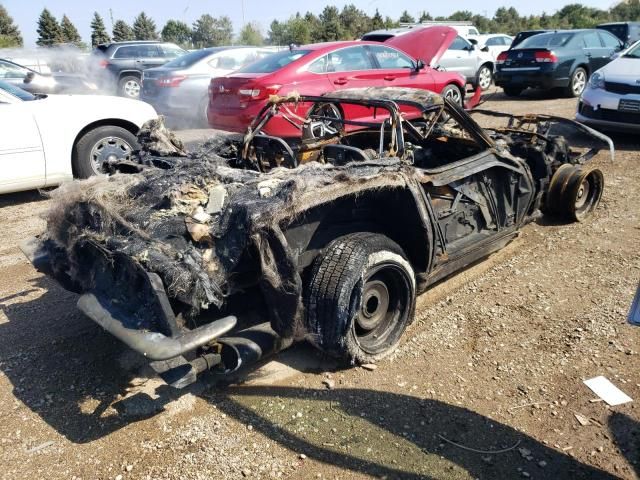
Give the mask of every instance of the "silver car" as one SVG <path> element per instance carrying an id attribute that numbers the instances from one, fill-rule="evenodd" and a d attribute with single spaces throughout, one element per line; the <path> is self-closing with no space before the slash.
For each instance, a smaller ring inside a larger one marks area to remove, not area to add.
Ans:
<path id="1" fill-rule="evenodd" d="M 466 79 L 467 83 L 475 86 L 480 86 L 482 90 L 488 89 L 491 85 L 493 80 L 494 64 L 494 60 L 490 53 L 488 47 L 477 48 L 473 43 L 458 35 L 441 57 L 437 66 L 447 71 L 453 71 L 462 74 Z M 414 28 L 400 28 L 385 30 L 378 30 L 365 34 L 361 39 L 363 40 L 384 42 L 391 38 L 409 33 L 417 28 L 425 28 L 423 27 L 416 27 Z"/>
<path id="2" fill-rule="evenodd" d="M 159 67 L 151 68 L 143 71 L 141 99 L 151 104 L 160 113 L 168 117 L 169 121 L 177 121 L 181 124 L 194 125 L 208 127 L 207 117 L 208 93 L 208 87 L 212 78 L 226 75 L 254 61 L 277 51 L 280 47 L 212 47 L 191 52 L 175 59 Z"/>
<path id="3" fill-rule="evenodd" d="M 576 118 L 580 122 L 599 129 L 627 132 L 640 132 L 640 42 L 637 42 L 617 58 L 593 73 L 586 87 L 579 100 Z"/>

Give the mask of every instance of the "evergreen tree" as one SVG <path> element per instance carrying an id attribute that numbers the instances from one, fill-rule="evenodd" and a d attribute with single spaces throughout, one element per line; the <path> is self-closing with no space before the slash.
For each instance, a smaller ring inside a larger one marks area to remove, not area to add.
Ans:
<path id="1" fill-rule="evenodd" d="M 215 45 L 231 45 L 233 40 L 233 25 L 230 17 L 226 16 L 222 16 L 216 19 L 215 41 Z"/>
<path id="2" fill-rule="evenodd" d="M 23 39 L 17 26 L 13 22 L 13 18 L 8 13 L 4 6 L 0 4 L 0 48 L 15 47 L 19 47 L 23 45 Z"/>
<path id="3" fill-rule="evenodd" d="M 195 48 L 203 48 L 210 47 L 215 45 L 216 33 L 215 31 L 217 27 L 215 19 L 210 14 L 204 14 L 194 22 L 192 30 L 192 41 Z"/>
<path id="4" fill-rule="evenodd" d="M 411 16 L 407 10 L 404 10 L 401 15 L 398 21 L 401 23 L 415 23 L 415 19 L 412 15 Z"/>
<path id="5" fill-rule="evenodd" d="M 183 22 L 171 19 L 167 21 L 161 32 L 161 37 L 163 41 L 172 42 L 184 47 L 190 47 L 192 32 L 188 25 Z"/>
<path id="6" fill-rule="evenodd" d="M 377 30 L 385 28 L 384 27 L 384 20 L 380 13 L 379 12 L 377 8 L 374 15 L 372 18 L 371 26 L 373 30 Z"/>
<path id="7" fill-rule="evenodd" d="M 264 40 L 259 27 L 256 23 L 247 23 L 242 29 L 239 35 L 238 43 L 242 45 L 262 45 L 264 42 Z"/>
<path id="8" fill-rule="evenodd" d="M 121 20 L 117 20 L 114 25 L 113 30 L 113 40 L 117 42 L 125 41 L 134 40 L 135 38 L 133 30 L 125 21 Z"/>
<path id="9" fill-rule="evenodd" d="M 151 18 L 147 16 L 145 12 L 141 12 L 135 19 L 133 25 L 133 32 L 135 40 L 155 40 L 160 39 L 156 29 L 156 24 Z"/>
<path id="10" fill-rule="evenodd" d="M 232 43 L 233 27 L 231 20 L 228 16 L 224 16 L 215 18 L 208 14 L 203 14 L 193 25 L 193 30 L 192 37 L 193 43 L 196 48 L 203 48 L 213 46 L 229 45 Z"/>
<path id="11" fill-rule="evenodd" d="M 340 13 L 339 17 L 344 37 L 350 39 L 358 39 L 367 32 L 371 30 L 371 18 L 363 11 L 358 9 L 352 4 L 344 6 Z"/>
<path id="12" fill-rule="evenodd" d="M 93 48 L 99 44 L 107 43 L 111 41 L 106 29 L 102 17 L 97 13 L 99 12 L 95 12 L 91 24 L 91 44 Z"/>
<path id="13" fill-rule="evenodd" d="M 38 38 L 36 42 L 38 46 L 51 46 L 55 44 L 61 43 L 64 41 L 61 28 L 56 19 L 47 8 L 44 8 L 37 22 L 38 28 L 37 27 Z"/>
<path id="14" fill-rule="evenodd" d="M 343 30 L 340 21 L 338 9 L 333 6 L 326 6 L 319 16 L 320 26 L 319 36 L 318 40 L 322 42 L 339 40 L 343 38 Z"/>
<path id="15" fill-rule="evenodd" d="M 422 22 L 429 21 L 433 20 L 433 18 L 427 11 L 423 11 L 420 16 L 418 20 L 418 22 Z"/>
<path id="16" fill-rule="evenodd" d="M 77 29 L 67 16 L 65 13 L 62 18 L 60 27 L 61 27 L 62 38 L 64 43 L 68 43 L 73 44 L 78 46 L 82 45 L 82 40 Z"/>

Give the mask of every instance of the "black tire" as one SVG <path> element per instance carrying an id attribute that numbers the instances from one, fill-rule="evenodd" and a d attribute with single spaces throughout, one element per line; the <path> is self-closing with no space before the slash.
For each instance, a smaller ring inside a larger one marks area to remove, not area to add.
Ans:
<path id="1" fill-rule="evenodd" d="M 115 126 L 100 126 L 86 132 L 74 145 L 72 157 L 72 163 L 74 175 L 78 178 L 87 178 L 96 174 L 103 173 L 100 167 L 101 163 L 110 158 L 125 159 L 130 155 L 132 151 L 139 149 L 139 145 L 135 136 L 129 131 L 121 127 Z"/>
<path id="2" fill-rule="evenodd" d="M 386 236 L 372 233 L 356 233 L 341 237 L 331 242 L 313 266 L 305 294 L 306 321 L 311 343 L 326 353 L 351 364 L 375 362 L 391 352 L 397 345 L 402 334 L 414 317 L 416 288 L 414 272 L 400 247 Z"/>
<path id="3" fill-rule="evenodd" d="M 493 71 L 491 65 L 486 64 L 481 66 L 477 73 L 476 78 L 476 85 L 480 87 L 483 92 L 489 89 L 493 82 Z"/>
<path id="4" fill-rule="evenodd" d="M 506 96 L 511 97 L 518 97 L 521 93 L 524 90 L 520 87 L 503 87 L 503 90 Z"/>
<path id="5" fill-rule="evenodd" d="M 600 169 L 589 169 L 564 163 L 554 174 L 550 182 L 545 204 L 545 213 L 578 222 L 585 220 L 598 207 L 604 188 L 604 178 Z"/>
<path id="6" fill-rule="evenodd" d="M 448 98 L 454 101 L 461 107 L 463 107 L 464 98 L 464 94 L 462 90 L 458 86 L 454 84 L 447 84 L 440 93 L 443 98 Z"/>
<path id="7" fill-rule="evenodd" d="M 582 93 L 587 85 L 588 79 L 588 74 L 585 68 L 581 67 L 577 67 L 572 74 L 570 78 L 569 84 L 564 90 L 565 96 L 572 98 L 579 97 Z"/>
<path id="8" fill-rule="evenodd" d="M 118 85 L 118 89 L 119 95 L 129 98 L 137 99 L 140 97 L 141 87 L 142 89 L 141 79 L 136 76 L 128 75 L 120 78 Z"/>

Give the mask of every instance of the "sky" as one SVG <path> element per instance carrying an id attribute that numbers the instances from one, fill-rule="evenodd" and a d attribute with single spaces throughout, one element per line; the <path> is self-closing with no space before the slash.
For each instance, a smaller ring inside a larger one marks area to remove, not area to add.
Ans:
<path id="1" fill-rule="evenodd" d="M 481 1 L 459 0 L 452 2 L 418 2 L 414 0 L 353 0 L 324 2 L 319 0 L 307 3 L 291 0 L 276 1 L 254 0 L 120 0 L 91 1 L 65 0 L 0 0 L 21 30 L 26 47 L 33 47 L 37 38 L 36 23 L 42 9 L 46 7 L 60 20 L 65 13 L 77 27 L 85 42 L 90 43 L 90 23 L 95 10 L 102 16 L 109 32 L 112 26 L 111 20 L 122 19 L 131 24 L 140 11 L 144 11 L 155 20 L 159 32 L 169 18 L 180 20 L 190 25 L 202 14 L 208 13 L 214 16 L 227 15 L 232 19 L 236 33 L 244 22 L 257 22 L 265 34 L 272 20 L 285 20 L 298 11 L 320 13 L 326 5 L 335 5 L 340 9 L 346 4 L 352 3 L 372 16 L 377 8 L 383 16 L 398 18 L 405 9 L 415 16 L 425 9 L 433 16 L 447 16 L 457 10 L 467 10 L 490 17 L 500 6 L 515 7 L 522 15 L 539 14 L 544 11 L 550 14 L 567 4 L 579 2 L 588 6 L 606 9 L 618 2 L 614 0 L 512 0 L 508 2 L 501 0 L 485 0 Z"/>

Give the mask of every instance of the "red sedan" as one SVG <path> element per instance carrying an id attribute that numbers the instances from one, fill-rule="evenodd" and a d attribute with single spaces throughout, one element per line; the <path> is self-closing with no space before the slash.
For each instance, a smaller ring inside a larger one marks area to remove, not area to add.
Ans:
<path id="1" fill-rule="evenodd" d="M 449 27 L 435 26 L 390 39 L 383 45 L 378 42 L 354 41 L 332 42 L 306 45 L 275 53 L 249 65 L 228 76 L 212 79 L 209 88 L 208 120 L 212 128 L 238 132 L 243 132 L 266 103 L 270 95 L 285 95 L 295 92 L 306 95 L 318 95 L 344 88 L 384 86 L 409 87 L 427 89 L 452 99 L 462 105 L 464 97 L 465 78 L 458 73 L 439 71 L 428 65 L 435 65 L 457 35 L 456 31 Z M 300 132 L 285 117 L 273 118 L 265 133 L 285 137 L 296 136 Z M 311 105 L 300 104 L 293 113 L 301 117 L 305 117 Z M 343 112 L 347 118 L 361 118 L 364 112 Z M 407 55 L 407 51 L 413 53 L 413 57 Z"/>

